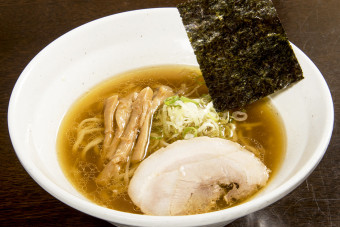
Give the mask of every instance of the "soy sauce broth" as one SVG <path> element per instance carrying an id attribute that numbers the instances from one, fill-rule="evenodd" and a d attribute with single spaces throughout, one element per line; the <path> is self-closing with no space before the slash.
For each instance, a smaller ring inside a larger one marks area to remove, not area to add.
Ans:
<path id="1" fill-rule="evenodd" d="M 202 78 L 199 69 L 193 66 L 173 65 L 162 66 L 151 67 L 134 70 L 114 77 L 96 86 L 84 95 L 69 109 L 62 122 L 59 131 L 57 141 L 57 148 L 59 161 L 62 169 L 67 178 L 79 192 L 91 201 L 105 207 L 121 211 L 140 214 L 141 212 L 132 202 L 126 192 L 118 196 L 113 196 L 113 185 L 99 186 L 93 181 L 100 171 L 102 167 L 98 165 L 98 155 L 102 151 L 89 151 L 86 157 L 86 161 L 80 159 L 78 154 L 71 151 L 76 138 L 76 128 L 82 120 L 91 117 L 102 115 L 103 110 L 104 100 L 111 95 L 117 94 L 121 97 L 129 93 L 137 87 L 142 88 L 148 86 L 154 88 L 161 84 L 172 87 L 175 91 L 179 89 L 182 83 L 190 84 L 195 83 Z M 247 106 L 245 110 L 248 116 L 247 120 L 243 122 L 236 122 L 236 131 L 243 140 L 236 141 L 243 145 L 247 143 L 264 150 L 264 155 L 261 157 L 265 165 L 271 170 L 270 179 L 274 177 L 281 165 L 285 152 L 286 139 L 285 130 L 281 119 L 277 111 L 271 103 L 269 98 L 265 98 Z M 207 89 L 204 85 L 197 90 L 201 94 L 207 94 Z"/>

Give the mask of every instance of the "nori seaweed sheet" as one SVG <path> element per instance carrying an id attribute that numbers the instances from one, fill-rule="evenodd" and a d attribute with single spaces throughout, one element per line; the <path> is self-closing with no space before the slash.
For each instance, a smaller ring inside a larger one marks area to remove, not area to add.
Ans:
<path id="1" fill-rule="evenodd" d="M 269 0 L 192 0 L 177 6 L 203 75 L 216 109 L 222 111 L 229 109 L 241 108 L 246 105 L 286 87 L 292 83 L 303 79 L 302 71 L 275 10 L 273 3 Z"/>

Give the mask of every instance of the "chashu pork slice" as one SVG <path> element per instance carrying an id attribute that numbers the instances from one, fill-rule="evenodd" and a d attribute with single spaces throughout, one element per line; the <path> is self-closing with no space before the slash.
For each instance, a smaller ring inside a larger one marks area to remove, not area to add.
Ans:
<path id="1" fill-rule="evenodd" d="M 218 138 L 199 137 L 188 140 L 177 141 L 168 146 L 157 151 L 144 160 L 137 169 L 129 185 L 128 193 L 133 202 L 146 214 L 153 215 L 183 215 L 194 214 L 212 211 L 216 207 L 216 203 L 223 203 L 230 205 L 236 201 L 243 199 L 251 195 L 266 184 L 269 177 L 269 171 L 265 165 L 252 153 L 247 150 L 237 143 L 227 140 Z"/>

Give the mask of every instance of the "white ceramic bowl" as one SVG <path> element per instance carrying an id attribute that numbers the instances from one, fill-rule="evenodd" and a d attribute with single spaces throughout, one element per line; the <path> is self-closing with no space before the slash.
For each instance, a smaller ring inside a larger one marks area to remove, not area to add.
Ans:
<path id="1" fill-rule="evenodd" d="M 36 182 L 58 199 L 72 207 L 86 213 L 122 226 L 130 225 L 135 226 L 219 226 L 267 206 L 281 198 L 298 186 L 313 170 L 322 158 L 330 140 L 334 116 L 332 99 L 326 83 L 319 71 L 309 58 L 294 45 L 293 48 L 304 72 L 305 79 L 292 87 L 271 97 L 284 121 L 287 133 L 287 153 L 281 169 L 275 178 L 263 191 L 250 201 L 222 211 L 190 216 L 160 217 L 131 214 L 108 209 L 92 203 L 75 190 L 65 177 L 57 160 L 56 143 L 57 132 L 64 115 L 75 100 L 95 85 L 108 78 L 125 71 L 146 66 L 170 64 L 179 64 L 198 65 L 187 37 L 178 12 L 174 7 L 133 11 L 109 16 L 81 26 L 60 37 L 45 48 L 32 60 L 19 77 L 12 94 L 9 106 L 8 117 L 9 131 L 14 148 L 23 166 Z"/>

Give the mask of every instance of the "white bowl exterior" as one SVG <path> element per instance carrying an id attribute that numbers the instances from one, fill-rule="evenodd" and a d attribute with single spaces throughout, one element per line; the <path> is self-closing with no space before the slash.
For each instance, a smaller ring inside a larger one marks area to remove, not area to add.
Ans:
<path id="1" fill-rule="evenodd" d="M 272 96 L 272 100 L 282 117 L 287 131 L 287 153 L 281 169 L 273 181 L 251 201 L 226 210 L 200 215 L 177 217 L 156 217 L 130 214 L 112 210 L 93 204 L 75 190 L 63 174 L 57 159 L 56 141 L 59 125 L 70 106 L 82 95 L 98 83 L 122 72 L 146 66 L 173 64 L 198 65 L 177 10 L 173 8 L 163 8 L 133 11 L 110 16 L 86 24 L 60 37 L 40 52 L 30 63 L 19 77 L 12 94 L 9 107 L 8 120 L 10 134 L 14 148 L 22 164 L 30 175 L 46 190 L 60 200 L 69 205 L 88 214 L 122 225 L 149 226 L 204 226 L 225 223 L 271 204 L 291 191 L 308 176 L 322 158 L 331 137 L 334 117 L 332 100 L 327 85 L 318 69 L 297 47 L 293 47 L 304 73 L 305 79 L 293 86 Z"/>

